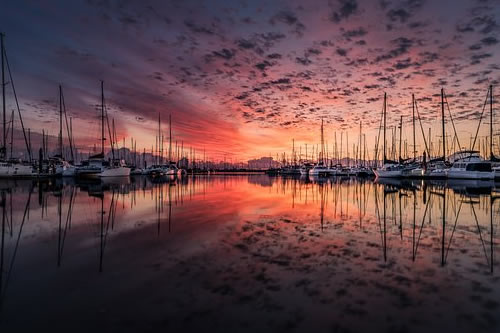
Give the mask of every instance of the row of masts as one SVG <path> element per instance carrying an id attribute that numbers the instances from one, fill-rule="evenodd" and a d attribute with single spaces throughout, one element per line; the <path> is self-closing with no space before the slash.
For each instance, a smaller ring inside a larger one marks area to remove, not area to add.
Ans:
<path id="1" fill-rule="evenodd" d="M 384 93 L 384 100 L 381 124 L 379 128 L 379 134 L 374 138 L 376 142 L 372 157 L 368 149 L 366 136 L 363 132 L 362 122 L 360 121 L 357 142 L 349 146 L 349 137 L 347 132 L 340 132 L 340 146 L 337 145 L 337 132 L 334 132 L 334 141 L 330 151 L 329 143 L 325 142 L 323 118 L 321 122 L 320 145 L 311 145 L 305 144 L 297 150 L 295 140 L 292 138 L 292 150 L 289 154 L 285 152 L 276 155 L 276 161 L 280 162 L 282 166 L 297 167 L 304 163 L 325 164 L 340 164 L 362 166 L 376 166 L 381 159 L 382 165 L 386 162 L 402 163 L 409 160 L 428 159 L 433 160 L 440 159 L 445 160 L 452 154 L 466 149 L 460 142 L 455 125 L 444 90 L 441 89 L 440 117 L 441 119 L 440 134 L 437 138 L 437 144 L 432 139 L 431 126 L 425 134 L 414 93 L 412 96 L 412 133 L 412 143 L 407 139 L 403 139 L 403 116 L 399 116 L 399 124 L 389 129 L 387 125 L 387 94 Z M 474 150 L 477 144 L 481 155 L 491 160 L 495 160 L 494 149 L 496 140 L 493 131 L 493 87 L 490 86 L 487 93 L 490 109 L 489 135 L 478 137 L 479 125 L 475 136 L 471 135 L 469 142 L 469 150 Z M 450 143 L 445 128 L 446 118 L 445 111 L 447 107 L 449 120 L 453 130 L 453 138 Z M 422 154 L 418 154 L 417 133 L 417 120 L 419 124 L 423 143 Z M 380 130 L 383 130 L 382 143 L 380 145 Z M 387 141 L 388 133 L 390 131 L 390 137 Z M 344 133 L 346 141 L 344 146 Z M 379 145 L 383 147 L 382 152 Z"/>
<path id="2" fill-rule="evenodd" d="M 308 145 L 307 143 L 299 147 L 298 152 L 295 147 L 294 138 L 292 141 L 292 151 L 289 155 L 285 152 L 276 155 L 276 160 L 281 162 L 285 165 L 294 166 L 305 162 L 329 164 L 329 163 L 338 164 L 361 164 L 368 163 L 370 154 L 367 147 L 366 135 L 363 134 L 358 138 L 359 142 L 351 145 L 350 150 L 348 144 L 348 137 L 347 133 L 341 132 L 340 145 L 337 144 L 337 134 L 334 135 L 334 142 L 331 147 L 331 151 L 329 148 L 329 143 L 324 141 L 324 144 Z M 343 138 L 344 134 L 346 134 L 346 145 L 344 151 Z"/>
<path id="3" fill-rule="evenodd" d="M 465 151 L 467 148 L 461 145 L 452 114 L 443 88 L 441 88 L 441 101 L 440 105 L 441 121 L 441 136 L 438 140 L 438 144 L 437 155 L 434 154 L 433 145 L 431 139 L 431 128 L 428 129 L 428 138 L 426 139 L 416 100 L 414 94 L 412 94 L 412 123 L 413 145 L 413 161 L 417 161 L 416 126 L 416 120 L 415 111 L 417 111 L 418 119 L 425 148 L 422 155 L 424 162 L 427 157 L 446 161 L 451 154 L 460 151 Z M 485 100 L 475 135 L 470 137 L 469 151 L 473 151 L 479 138 L 479 151 L 485 158 L 496 162 L 500 161 L 494 154 L 494 140 L 493 126 L 494 122 L 493 107 L 493 86 L 490 84 Z M 383 154 L 382 163 L 402 163 L 409 159 L 405 140 L 405 155 L 402 154 L 401 146 L 403 141 L 402 136 L 403 120 L 403 116 L 400 116 L 399 128 L 399 148 L 398 161 L 394 161 L 395 153 L 395 141 L 396 137 L 395 128 L 392 134 L 392 150 L 389 156 L 387 152 L 388 147 L 386 134 L 387 126 L 387 94 L 384 92 L 384 99 L 382 119 L 383 121 Z M 479 137 L 479 131 L 482 119 L 488 103 L 490 111 L 489 131 L 489 135 L 484 137 Z M 453 131 L 453 138 L 450 146 L 448 141 L 448 137 L 446 133 L 446 126 L 445 105 L 447 106 L 449 117 L 449 123 L 451 123 Z M 377 160 L 378 144 L 379 140 L 377 139 L 375 160 Z M 392 160 L 387 157 L 392 155 Z"/>
<path id="4" fill-rule="evenodd" d="M 122 147 L 119 147 L 114 119 L 109 120 L 104 95 L 104 82 L 101 80 L 100 127 L 100 154 L 104 157 L 106 152 L 105 145 L 107 135 L 110 139 L 110 151 L 114 158 L 121 158 L 136 166 L 150 164 L 162 164 L 164 160 L 164 137 L 161 133 L 160 113 L 159 117 L 159 132 L 156 138 L 156 147 L 147 152 L 149 158 L 146 157 L 146 148 L 143 149 L 142 154 L 137 149 L 137 141 L 132 138 L 130 148 L 126 147 L 124 137 Z M 0 66 L 2 101 L 2 134 L 0 148 L 0 160 L 14 160 L 16 156 L 14 150 L 15 145 L 14 134 L 15 113 L 13 109 L 9 119 L 7 119 L 6 86 L 11 85 L 15 100 L 26 147 L 25 158 L 31 163 L 35 160 L 32 142 L 32 132 L 30 128 L 25 129 L 23 119 L 20 111 L 14 84 L 8 63 L 4 42 L 4 34 L 0 32 Z M 97 154 L 97 146 L 85 153 L 76 146 L 73 132 L 73 118 L 68 116 L 62 84 L 58 86 L 59 113 L 59 128 L 56 148 L 50 152 L 50 137 L 48 130 L 42 129 L 38 158 L 47 159 L 51 155 L 76 163 L 87 158 L 92 154 Z M 169 138 L 168 159 L 169 163 L 191 162 L 191 167 L 208 167 L 211 163 L 207 160 L 205 150 L 203 150 L 203 159 L 200 158 L 195 149 L 191 147 L 185 151 L 183 141 L 178 145 L 176 140 L 174 152 L 172 136 L 171 116 L 169 116 Z M 68 145 L 64 144 L 64 135 L 67 135 Z"/>
<path id="5" fill-rule="evenodd" d="M 384 93 L 383 124 L 383 149 L 382 162 L 396 160 L 400 163 L 412 154 L 413 160 L 417 160 L 416 127 L 416 118 L 419 122 L 425 147 L 422 155 L 431 158 L 438 156 L 445 160 L 450 153 L 465 149 L 460 144 L 453 119 L 443 89 L 441 89 L 441 108 L 442 132 L 438 140 L 437 148 L 432 144 L 430 127 L 426 138 L 414 94 L 412 97 L 412 128 L 413 144 L 408 147 L 408 142 L 402 138 L 403 126 L 403 117 L 400 116 L 399 126 L 392 128 L 391 145 L 387 141 L 387 95 Z M 346 141 L 346 150 L 343 142 L 344 132 L 340 132 L 340 147 L 337 146 L 337 135 L 335 131 L 332 151 L 328 150 L 329 145 L 325 138 L 322 118 L 321 123 L 321 140 L 320 147 L 312 145 L 312 153 L 309 155 L 307 143 L 305 147 L 305 157 L 302 153 L 300 146 L 297 154 L 294 139 L 292 145 L 292 155 L 284 153 L 276 159 L 286 165 L 296 166 L 305 161 L 309 161 L 319 164 L 333 163 L 338 164 L 345 162 L 361 165 L 377 163 L 379 157 L 380 135 L 375 137 L 375 146 L 372 159 L 368 150 L 366 135 L 362 133 L 362 122 L 360 121 L 360 130 L 357 142 L 350 147 L 348 133 L 345 133 Z M 2 129 L 2 140 L 0 148 L 0 159 L 6 160 L 8 156 L 14 158 L 14 119 L 15 113 L 13 109 L 8 122 L 6 107 L 6 85 L 11 84 L 13 90 L 23 134 L 29 161 L 33 161 L 31 138 L 32 134 L 30 129 L 25 130 L 10 69 L 4 44 L 4 34 L 0 34 L 1 51 Z M 57 156 L 76 162 L 80 155 L 75 145 L 73 134 L 72 117 L 68 119 L 62 86 L 59 85 L 59 126 Z M 118 140 L 113 119 L 110 125 L 105 105 L 103 84 L 101 80 L 101 155 L 105 155 L 105 123 L 107 123 L 113 158 L 118 147 Z M 489 137 L 478 137 L 479 125 L 475 136 L 470 141 L 470 150 L 474 149 L 477 142 L 481 151 L 490 159 L 494 159 L 493 113 L 491 109 L 490 116 Z M 169 118 L 168 163 L 178 163 L 184 159 L 188 159 L 184 151 L 184 142 L 177 143 L 174 152 L 172 135 L 171 116 Z M 161 131 L 161 121 L 159 113 L 158 118 L 158 134 L 156 138 L 155 148 L 151 147 L 151 155 L 154 159 L 153 163 L 160 164 L 164 163 L 164 149 L 165 137 Z M 137 151 L 137 142 L 131 137 L 131 147 L 128 161 L 137 165 L 140 158 L 141 153 Z M 448 108 L 449 116 L 454 133 L 451 145 L 448 141 L 445 128 L 445 104 Z M 41 154 L 46 158 L 49 154 L 49 134 L 42 130 Z M 69 143 L 69 149 L 65 149 L 63 142 L 63 130 L 65 126 Z M 488 91 L 490 98 L 490 108 L 492 109 L 493 89 L 491 85 Z M 190 161 L 196 160 L 194 149 L 190 148 Z M 145 162 L 146 149 L 142 150 L 143 162 Z M 396 148 L 398 128 L 399 130 L 399 144 Z M 8 155 L 9 135 L 10 133 L 10 150 Z M 205 156 L 203 160 L 205 165 L 207 161 Z M 9 83 L 6 78 L 7 72 L 9 77 Z M 126 148 L 124 141 L 122 148 Z"/>

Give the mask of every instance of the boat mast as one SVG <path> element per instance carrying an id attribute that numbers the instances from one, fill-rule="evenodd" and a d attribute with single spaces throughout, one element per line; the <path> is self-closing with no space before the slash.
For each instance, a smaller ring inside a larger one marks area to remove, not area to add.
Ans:
<path id="1" fill-rule="evenodd" d="M 6 100 L 5 85 L 6 87 L 5 78 L 5 61 L 4 57 L 5 53 L 4 46 L 4 39 L 5 35 L 2 33 L 0 33 L 1 55 L 1 73 L 2 79 L 1 77 L 2 83 L 2 112 L 3 128 L 2 141 L 2 145 L 0 153 L 0 158 L 5 158 L 6 152 Z"/>
<path id="2" fill-rule="evenodd" d="M 415 101 L 414 94 L 412 94 L 412 117 L 413 135 L 413 159 L 415 162 L 416 158 L 416 141 L 415 122 Z"/>
<path id="3" fill-rule="evenodd" d="M 64 116 L 68 138 L 69 143 L 70 153 L 72 163 L 76 162 L 75 158 L 75 154 L 73 145 L 72 124 L 72 119 L 70 116 L 70 120 L 68 125 L 68 120 L 65 103 L 64 95 L 62 91 L 62 86 L 61 89 L 60 94 L 61 92 L 62 109 Z"/>
<path id="4" fill-rule="evenodd" d="M 402 122 L 403 116 L 400 116 L 400 124 L 399 128 L 400 132 L 399 145 L 399 161 L 401 164 L 402 158 L 401 152 L 402 144 Z"/>
<path id="5" fill-rule="evenodd" d="M 103 80 L 101 80 L 101 153 L 104 159 L 104 143 L 105 139 L 104 126 L 104 97 Z"/>
<path id="6" fill-rule="evenodd" d="M 492 85 L 490 85 L 490 90 L 489 88 L 490 96 L 490 144 L 490 160 L 493 160 L 494 155 L 493 152 L 493 96 Z"/>
<path id="7" fill-rule="evenodd" d="M 160 153 L 161 149 L 162 151 L 160 143 L 161 133 L 161 115 L 159 111 L 158 118 L 158 140 L 157 138 L 158 143 L 157 152 L 157 164 L 161 164 L 162 163 L 160 155 L 161 155 Z"/>
<path id="8" fill-rule="evenodd" d="M 350 167 L 349 152 L 349 145 L 348 136 L 348 132 L 346 132 L 346 146 L 347 162 L 347 166 Z"/>
<path id="9" fill-rule="evenodd" d="M 321 120 L 321 158 L 320 156 L 321 160 L 320 163 L 323 164 L 324 162 L 324 140 L 323 123 L 323 117 Z"/>
<path id="10" fill-rule="evenodd" d="M 444 104 L 444 90 L 445 89 L 441 88 L 441 104 L 442 122 L 442 143 L 443 157 L 443 161 L 447 160 L 446 159 L 446 148 L 445 131 Z"/>
<path id="11" fill-rule="evenodd" d="M 383 115 L 383 164 L 385 164 L 386 158 L 386 111 L 387 97 L 385 92 L 384 91 L 384 96 Z"/>
<path id="12" fill-rule="evenodd" d="M 59 111 L 59 148 L 61 160 L 63 157 L 63 134 L 62 130 L 63 126 L 62 118 L 63 114 L 62 97 L 62 87 L 63 86 L 59 85 L 59 102 L 60 106 Z"/>
<path id="13" fill-rule="evenodd" d="M 172 148 L 172 129 L 171 118 L 171 114 L 169 114 L 169 164 L 170 164 L 172 160 L 171 156 Z"/>
<path id="14" fill-rule="evenodd" d="M 362 163 L 361 162 L 361 155 L 362 139 L 362 123 L 360 119 L 360 130 L 359 139 L 358 154 L 356 155 L 359 155 L 358 160 L 358 165 L 359 167 Z"/>
<path id="15" fill-rule="evenodd" d="M 10 157 L 12 160 L 13 156 L 13 150 L 14 140 L 13 136 L 14 128 L 14 110 L 12 110 L 11 117 L 11 128 L 10 132 L 11 136 L 10 141 Z"/>

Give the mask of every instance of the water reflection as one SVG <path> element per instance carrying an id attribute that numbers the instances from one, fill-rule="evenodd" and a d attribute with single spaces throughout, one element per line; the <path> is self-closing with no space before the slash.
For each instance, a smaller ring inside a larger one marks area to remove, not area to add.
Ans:
<path id="1" fill-rule="evenodd" d="M 0 318 L 7 321 L 7 326 L 19 323 L 15 314 L 34 291 L 42 287 L 53 293 L 58 284 L 82 278 L 90 285 L 99 284 L 99 276 L 120 272 L 120 278 L 131 284 L 145 271 L 155 271 L 164 266 L 181 267 L 183 263 L 190 262 L 188 268 L 182 268 L 180 276 L 196 272 L 196 277 L 216 275 L 231 269 L 229 262 L 235 261 L 240 281 L 241 270 L 251 269 L 253 275 L 263 263 L 285 268 L 279 275 L 315 279 L 318 273 L 309 262 L 316 263 L 317 267 L 329 267 L 330 257 L 349 260 L 336 259 L 334 267 L 359 274 L 374 283 L 390 272 L 417 285 L 421 283 L 432 285 L 435 274 L 448 274 L 445 269 L 452 269 L 454 278 L 479 280 L 497 295 L 499 289 L 491 283 L 499 278 L 494 274 L 499 206 L 497 200 L 500 196 L 495 183 L 482 181 L 457 181 L 387 180 L 375 182 L 350 178 L 321 179 L 270 177 L 266 175 L 242 176 L 203 176 L 178 179 L 141 177 L 124 180 L 76 182 L 72 178 L 42 181 L 13 181 L 2 183 L 1 194 L 2 222 L 0 265 L 0 284 L 2 313 Z M 205 266 L 192 258 L 203 258 L 207 251 L 216 253 Z M 50 297 L 42 293 L 40 306 L 50 303 Z M 412 280 L 412 270 L 429 275 Z M 184 279 L 172 277 L 174 284 L 182 289 Z M 112 285 L 107 296 L 113 299 L 114 293 Z M 56 291 L 54 297 L 68 298 Z M 485 272 L 494 280 L 484 279 Z M 30 276 L 40 277 L 35 282 Z M 157 262 L 149 264 L 153 257 Z M 205 286 L 208 280 L 198 285 Z"/>

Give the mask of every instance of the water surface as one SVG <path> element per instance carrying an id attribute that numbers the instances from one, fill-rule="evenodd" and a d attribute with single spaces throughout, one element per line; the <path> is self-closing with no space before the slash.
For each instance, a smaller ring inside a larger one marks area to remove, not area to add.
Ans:
<path id="1" fill-rule="evenodd" d="M 248 175 L 244 176 L 204 176 L 152 181 L 146 178 L 100 183 L 3 181 L 1 185 L 3 230 L 0 326 L 3 332 L 34 331 L 73 331 L 106 330 L 111 332 L 136 331 L 196 331 L 208 329 L 222 331 L 395 331 L 400 332 L 453 330 L 457 332 L 498 331 L 500 291 L 497 254 L 500 205 L 494 182 L 375 182 L 351 179 L 315 180 Z"/>

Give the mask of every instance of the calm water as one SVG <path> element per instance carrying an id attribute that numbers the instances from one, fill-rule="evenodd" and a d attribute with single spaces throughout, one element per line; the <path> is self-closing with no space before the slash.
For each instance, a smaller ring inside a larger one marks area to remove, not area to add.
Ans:
<path id="1" fill-rule="evenodd" d="M 500 330 L 500 276 L 497 257 L 499 244 L 500 205 L 494 183 L 462 182 L 453 183 L 393 182 L 384 184 L 350 179 L 340 179 L 321 182 L 252 175 L 248 176 L 203 176 L 175 181 L 152 182 L 144 177 L 125 182 L 98 183 L 2 181 L 3 241 L 0 324 L 1 332 L 105 330 L 109 332 L 174 330 L 263 331 L 441 331 L 445 330 L 493 332 Z"/>

